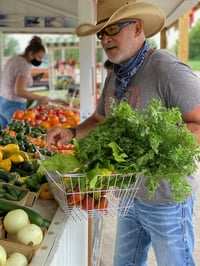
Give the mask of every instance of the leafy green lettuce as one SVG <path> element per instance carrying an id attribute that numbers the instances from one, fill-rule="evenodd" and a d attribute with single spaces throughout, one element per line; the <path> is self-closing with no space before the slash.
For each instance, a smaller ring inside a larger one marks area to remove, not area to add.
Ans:
<path id="1" fill-rule="evenodd" d="M 76 169 L 81 173 L 85 173 L 89 184 L 93 188 L 97 185 L 98 181 L 97 177 L 101 169 L 107 169 L 115 173 L 125 174 L 132 173 L 135 175 L 146 177 L 146 185 L 149 191 L 149 195 L 152 196 L 162 179 L 170 183 L 175 200 L 180 201 L 184 199 L 189 195 L 191 188 L 184 177 L 196 171 L 197 167 L 196 161 L 199 161 L 200 150 L 195 136 L 187 129 L 186 125 L 182 123 L 181 113 L 178 108 L 165 108 L 158 100 L 154 99 L 146 110 L 132 110 L 128 104 L 123 102 L 118 105 L 112 104 L 112 111 L 106 119 L 97 125 L 96 129 L 88 133 L 87 136 L 80 140 L 74 140 L 74 155 L 65 155 L 65 160 L 55 155 L 42 163 L 45 167 L 52 170 L 57 170 L 63 173 L 68 173 Z"/>

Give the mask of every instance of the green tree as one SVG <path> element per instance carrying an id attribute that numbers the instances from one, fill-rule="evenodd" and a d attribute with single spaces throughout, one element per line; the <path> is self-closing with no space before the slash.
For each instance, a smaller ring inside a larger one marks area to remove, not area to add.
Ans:
<path id="1" fill-rule="evenodd" d="M 157 45 L 154 39 L 150 38 L 148 40 L 151 47 L 153 48 L 157 48 Z"/>
<path id="2" fill-rule="evenodd" d="M 200 21 L 198 21 L 192 28 L 189 34 L 189 59 L 192 60 L 200 60 Z"/>
<path id="3" fill-rule="evenodd" d="M 12 56 L 18 54 L 20 50 L 20 46 L 18 41 L 12 37 L 8 35 L 4 34 L 3 35 L 3 46 L 4 56 Z"/>
<path id="4" fill-rule="evenodd" d="M 77 41 L 78 43 L 78 39 L 75 34 L 74 36 L 73 34 L 71 35 L 66 36 L 68 37 L 58 35 L 58 36 L 55 37 L 53 36 L 44 37 L 43 40 L 49 50 L 51 46 L 56 48 L 53 51 L 53 58 L 56 62 L 57 61 L 61 60 L 62 56 L 62 50 L 64 49 L 65 54 L 64 59 L 66 62 L 71 59 L 74 59 L 77 63 L 79 60 L 79 50 L 78 46 L 74 45 Z M 68 45 L 71 44 L 71 47 Z"/>

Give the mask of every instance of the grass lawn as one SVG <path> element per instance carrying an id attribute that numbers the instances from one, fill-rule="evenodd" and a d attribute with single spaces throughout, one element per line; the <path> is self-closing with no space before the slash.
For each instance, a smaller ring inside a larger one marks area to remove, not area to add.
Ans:
<path id="1" fill-rule="evenodd" d="M 193 70 L 194 71 L 200 71 L 200 60 L 195 60 L 197 61 L 189 61 L 188 64 Z"/>

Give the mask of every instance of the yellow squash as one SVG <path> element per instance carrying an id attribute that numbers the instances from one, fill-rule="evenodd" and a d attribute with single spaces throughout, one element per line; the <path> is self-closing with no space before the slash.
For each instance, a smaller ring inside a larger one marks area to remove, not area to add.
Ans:
<path id="1" fill-rule="evenodd" d="M 3 153 L 0 149 L 0 162 L 3 158 Z"/>
<path id="2" fill-rule="evenodd" d="M 12 164 L 10 159 L 8 158 L 6 159 L 4 159 L 0 161 L 0 168 L 1 168 L 8 172 L 10 171 Z"/>
<path id="3" fill-rule="evenodd" d="M 40 198 L 47 200 L 52 199 L 54 198 L 49 186 L 48 183 L 44 183 L 41 185 L 41 189 L 40 194 L 39 193 Z"/>
<path id="4" fill-rule="evenodd" d="M 18 145 L 16 144 L 14 144 L 10 143 L 12 144 L 8 144 L 4 146 L 2 146 L 1 145 L 0 150 L 4 152 L 2 153 L 10 153 L 10 154 L 14 153 L 19 152 L 20 149 Z"/>
<path id="5" fill-rule="evenodd" d="M 13 153 L 12 155 L 7 158 L 11 160 L 11 162 L 16 163 L 20 163 L 24 161 L 24 158 L 18 153 Z"/>

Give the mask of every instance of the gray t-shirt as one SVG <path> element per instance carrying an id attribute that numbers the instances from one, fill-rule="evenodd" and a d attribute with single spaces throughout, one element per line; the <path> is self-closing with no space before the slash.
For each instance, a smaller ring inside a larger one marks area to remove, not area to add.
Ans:
<path id="1" fill-rule="evenodd" d="M 200 81 L 188 66 L 181 62 L 174 56 L 162 50 L 155 50 L 150 56 L 146 58 L 143 64 L 136 74 L 132 79 L 122 97 L 119 101 L 124 101 L 130 104 L 133 109 L 143 109 L 148 107 L 153 97 L 161 101 L 166 108 L 179 107 L 182 114 L 185 114 L 200 105 Z M 155 204 L 166 204 L 173 203 L 170 187 L 166 181 L 162 181 L 151 199 L 148 198 L 148 190 L 143 186 L 137 193 L 136 198 Z M 110 97 L 114 98 L 115 86 L 115 73 L 113 71 L 107 78 L 105 82 L 103 91 L 95 111 L 101 115 L 106 116 L 110 111 Z M 195 173 L 187 178 L 192 187 L 192 193 L 195 193 L 198 187 L 197 175 Z"/>

